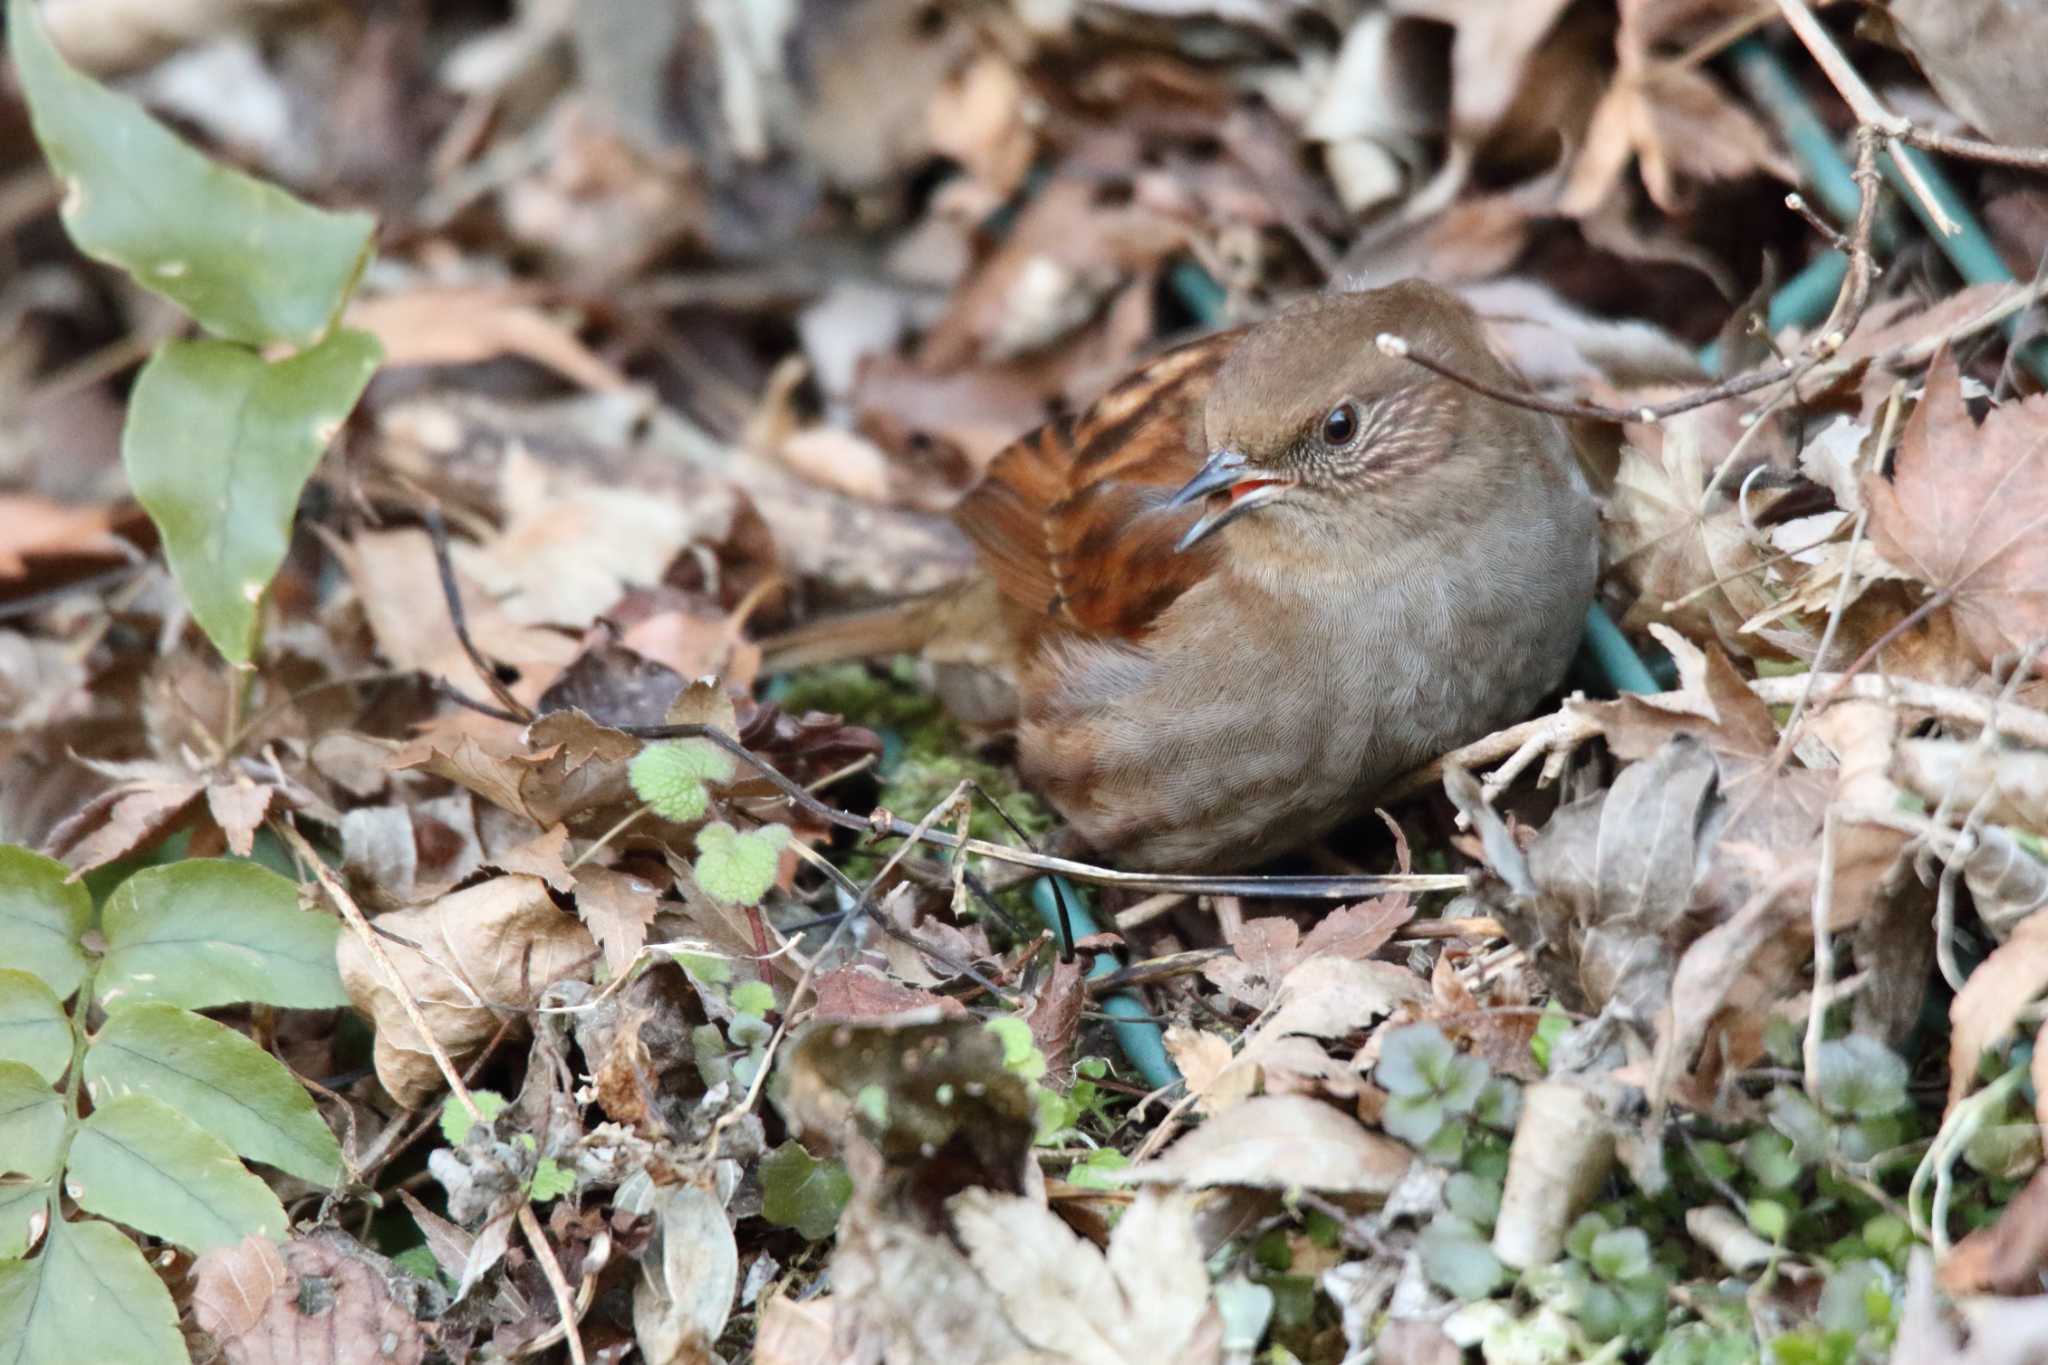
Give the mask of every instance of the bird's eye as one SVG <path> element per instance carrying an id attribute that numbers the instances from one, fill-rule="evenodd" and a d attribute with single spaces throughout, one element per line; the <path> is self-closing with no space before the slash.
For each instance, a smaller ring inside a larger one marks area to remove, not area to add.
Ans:
<path id="1" fill-rule="evenodd" d="M 1334 407 L 1325 418 L 1322 430 L 1322 438 L 1329 447 L 1340 447 L 1349 443 L 1357 433 L 1359 424 L 1357 411 L 1353 404 L 1346 402 Z"/>

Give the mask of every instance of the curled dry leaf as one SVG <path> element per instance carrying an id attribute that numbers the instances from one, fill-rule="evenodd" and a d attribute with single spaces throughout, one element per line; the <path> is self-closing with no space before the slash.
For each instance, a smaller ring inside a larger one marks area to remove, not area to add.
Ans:
<path id="1" fill-rule="evenodd" d="M 693 1183 L 659 1189 L 655 1202 L 656 1236 L 647 1253 L 633 1295 L 634 1338 L 649 1365 L 701 1365 L 714 1359 L 712 1350 L 731 1312 L 738 1281 L 738 1251 L 730 1216 L 722 1202 L 708 1189 Z"/>
<path id="2" fill-rule="evenodd" d="M 1925 392 L 1905 427 L 1890 480 L 1872 475 L 1864 483 L 1872 538 L 1886 558 L 1910 572 L 1948 604 L 1966 641 L 1984 664 L 2048 637 L 2048 394 L 1995 407 L 1980 426 L 1970 420 L 1954 356 L 1943 351 L 1930 370 Z M 2048 650 L 2035 654 L 2034 669 L 2048 677 Z"/>
<path id="3" fill-rule="evenodd" d="M 1134 1183 L 1173 1184 L 1196 1188 L 1223 1185 L 1279 1190 L 1302 1188 L 1328 1193 L 1384 1197 L 1393 1189 L 1414 1159 L 1406 1146 L 1367 1129 L 1352 1116 L 1319 1101 L 1296 1095 L 1267 1095 L 1245 1100 L 1171 1145 L 1162 1156 L 1129 1169 L 1123 1176 Z"/>
<path id="4" fill-rule="evenodd" d="M 419 909 L 390 912 L 373 921 L 385 937 L 382 944 L 437 1040 L 458 1066 L 476 1053 L 507 1020 L 515 1033 L 524 1033 L 522 1016 L 499 1011 L 529 1009 L 548 985 L 595 957 L 596 945 L 582 924 L 556 907 L 543 880 L 512 874 L 446 896 Z M 444 1082 L 424 1039 L 418 1036 L 383 972 L 357 937 L 347 934 L 338 942 L 337 957 L 343 984 L 355 1006 L 370 1016 L 376 1029 L 374 1060 L 380 1083 L 404 1107 L 417 1108 L 435 1095 Z"/>
<path id="5" fill-rule="evenodd" d="M 2018 1023 L 2024 1010 L 2048 987 L 2048 911 L 2037 911 L 2019 924 L 2008 940 L 1974 969 L 1951 1004 L 1950 1086 L 1947 1106 L 1951 1109 L 1969 1092 L 1978 1076 L 1978 1062 L 1983 1053 L 2003 1042 Z"/>

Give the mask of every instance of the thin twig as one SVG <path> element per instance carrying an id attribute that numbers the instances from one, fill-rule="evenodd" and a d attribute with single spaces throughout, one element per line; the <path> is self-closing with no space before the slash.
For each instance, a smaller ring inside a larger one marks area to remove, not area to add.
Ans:
<path id="1" fill-rule="evenodd" d="M 445 521 L 437 508 L 427 507 L 422 514 L 431 542 L 440 584 L 453 629 L 466 656 L 486 687 L 501 705 L 525 723 L 533 719 L 533 711 L 510 692 L 472 638 L 454 571 Z"/>
<path id="2" fill-rule="evenodd" d="M 1846 254 L 1851 250 L 1850 239 L 1838 229 L 1819 215 L 1799 192 L 1790 192 L 1784 198 L 1785 206 L 1801 218 L 1836 251 Z"/>
<path id="3" fill-rule="evenodd" d="M 1850 108 L 1859 123 L 1884 136 L 1903 180 L 1925 212 L 1929 222 L 1942 237 L 1954 236 L 1960 231 L 1911 159 L 1903 155 L 1902 138 L 1890 130 L 1899 122 L 1860 75 L 1831 35 L 1802 0 L 1776 0 L 1782 16 Z"/>
<path id="4" fill-rule="evenodd" d="M 474 1121 L 485 1119 L 462 1075 L 425 1018 L 414 995 L 376 933 L 339 878 L 287 819 L 272 819 L 271 826 L 313 876 L 344 921 L 364 945 L 453 1094 Z M 559 1262 L 529 1202 L 520 1203 L 518 1222 L 554 1295 L 573 1363 L 586 1365 L 587 1358 L 577 1325 L 575 1299 Z"/>
<path id="5" fill-rule="evenodd" d="M 2030 171 L 2048 171 L 2048 147 L 2020 147 L 1948 134 L 1914 124 L 1901 116 L 1893 116 L 1877 126 L 1887 137 L 1930 152 Z"/>

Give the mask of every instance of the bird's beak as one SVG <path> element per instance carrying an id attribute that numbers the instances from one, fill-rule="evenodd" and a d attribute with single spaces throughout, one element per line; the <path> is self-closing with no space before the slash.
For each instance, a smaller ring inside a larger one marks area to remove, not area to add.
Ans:
<path id="1" fill-rule="evenodd" d="M 1240 515 L 1284 495 L 1292 481 L 1271 478 L 1252 470 L 1243 453 L 1227 448 L 1214 453 L 1199 473 L 1163 504 L 1166 509 L 1176 509 L 1203 499 L 1215 499 L 1206 512 L 1194 522 L 1176 545 L 1176 552 L 1184 551 Z"/>

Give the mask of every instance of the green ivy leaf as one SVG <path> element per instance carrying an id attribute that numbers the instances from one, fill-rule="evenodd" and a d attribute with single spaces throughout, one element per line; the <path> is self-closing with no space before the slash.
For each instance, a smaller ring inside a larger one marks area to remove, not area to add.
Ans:
<path id="1" fill-rule="evenodd" d="M 152 1095 L 198 1123 L 245 1158 L 266 1163 L 324 1188 L 332 1188 L 343 1173 L 340 1147 L 309 1096 L 282 1063 L 245 1035 L 220 1023 L 167 1004 L 145 1002 L 114 1013 L 93 1041 L 84 1061 L 84 1077 L 96 1105 L 128 1092 Z"/>
<path id="2" fill-rule="evenodd" d="M 162 534 L 167 560 L 198 622 L 222 654 L 235 663 L 248 662 L 255 648 L 261 598 L 287 552 L 293 515 L 306 480 L 366 386 L 381 357 L 381 347 L 368 333 L 341 329 L 311 350 L 272 364 L 241 346 L 215 341 L 172 342 L 162 347 L 143 369 L 133 389 L 122 440 L 123 459 L 132 489 Z"/>
<path id="3" fill-rule="evenodd" d="M 68 998 L 84 978 L 88 963 L 78 944 L 92 917 L 91 895 L 81 883 L 65 883 L 70 871 L 61 863 L 19 846 L 0 846 L 0 962 L 39 977 L 60 1000 Z"/>
<path id="4" fill-rule="evenodd" d="M 250 1001 L 297 1008 L 341 1007 L 349 1003 L 334 960 L 340 925 L 332 916 L 299 909 L 297 884 L 255 864 L 219 859 L 189 859 L 136 872 L 116 889 L 105 905 L 101 923 L 108 947 L 95 982 L 99 1003 L 111 1012 L 132 1003 L 156 1000 L 196 1010 Z"/>
<path id="5" fill-rule="evenodd" d="M 697 738 L 648 744 L 635 758 L 629 768 L 629 777 L 638 798 L 652 807 L 660 818 L 681 825 L 701 818 L 709 805 L 707 783 L 728 781 L 733 774 L 733 759 L 707 739 Z"/>
<path id="6" fill-rule="evenodd" d="M 20 1174 L 41 1182 L 54 1176 L 62 1162 L 66 1122 L 66 1105 L 49 1082 L 21 1062 L 0 1062 L 0 1172 Z"/>
<path id="7" fill-rule="evenodd" d="M 508 1100 L 501 1094 L 488 1090 L 471 1090 L 470 1096 L 477 1112 L 473 1115 L 468 1107 L 452 1094 L 444 1098 L 440 1126 L 443 1136 L 450 1145 L 460 1145 L 478 1123 L 491 1123 L 508 1107 Z"/>
<path id="8" fill-rule="evenodd" d="M 256 346 L 277 340 L 306 345 L 328 332 L 370 257 L 375 220 L 365 213 L 330 213 L 310 207 L 281 190 L 210 161 L 149 116 L 139 105 L 66 65 L 49 40 L 29 0 L 10 0 L 7 30 L 37 138 L 65 190 L 60 216 L 82 253 L 129 272 L 139 283 L 173 301 L 217 335 Z"/>
<path id="9" fill-rule="evenodd" d="M 61 1002 L 40 978 L 23 971 L 0 969 L 0 1060 L 23 1063 L 49 1083 L 55 1083 L 69 1067 L 72 1048 L 72 1027 Z"/>
<path id="10" fill-rule="evenodd" d="M 1069 1184 L 1081 1188 L 1102 1191 L 1114 1191 L 1127 1189 L 1128 1185 L 1117 1173 L 1128 1167 L 1130 1163 L 1128 1156 L 1111 1148 L 1101 1148 L 1070 1167 L 1066 1177 Z"/>
<path id="11" fill-rule="evenodd" d="M 775 1226 L 794 1229 L 811 1242 L 831 1236 L 852 1191 L 852 1179 L 838 1161 L 817 1161 L 795 1140 L 788 1140 L 761 1159 L 762 1217 Z"/>
<path id="12" fill-rule="evenodd" d="M 227 1145 L 163 1102 L 147 1095 L 131 1094 L 112 1099 L 84 1122 L 73 1139 L 65 1174 L 65 1189 L 82 1208 L 193 1250 L 232 1245 L 251 1233 L 281 1239 L 289 1226 L 285 1211 L 266 1184 L 248 1171 Z"/>
<path id="13" fill-rule="evenodd" d="M 1430 1142 L 1444 1126 L 1446 1116 L 1441 1101 L 1426 1093 L 1419 1095 L 1392 1094 L 1380 1115 L 1382 1127 L 1389 1135 L 1418 1148 Z"/>
<path id="14" fill-rule="evenodd" d="M 31 1260 L 0 1261 L 0 1344 L 4 1344 L 8 1365 L 73 1365 L 82 1361 L 120 1362 L 124 1365 L 185 1365 L 189 1358 L 177 1324 L 178 1312 L 163 1283 L 131 1239 L 102 1221 L 55 1221 L 40 1255 Z"/>
<path id="15" fill-rule="evenodd" d="M 774 883 L 780 853 L 790 837 L 788 827 L 768 824 L 742 834 L 723 821 L 707 825 L 695 836 L 699 855 L 692 868 L 700 889 L 720 902 L 738 905 L 757 905 Z"/>

